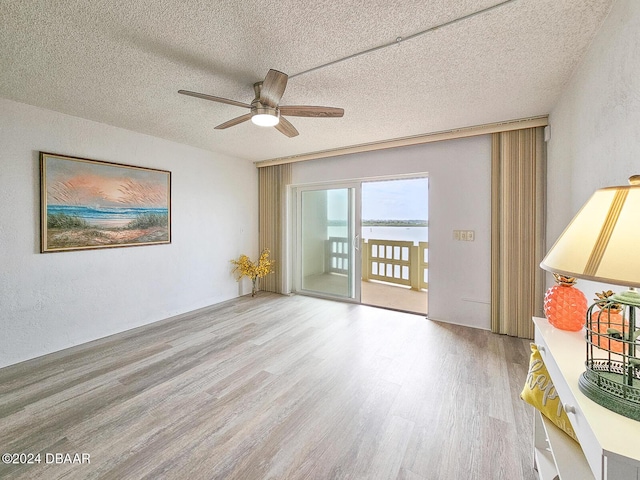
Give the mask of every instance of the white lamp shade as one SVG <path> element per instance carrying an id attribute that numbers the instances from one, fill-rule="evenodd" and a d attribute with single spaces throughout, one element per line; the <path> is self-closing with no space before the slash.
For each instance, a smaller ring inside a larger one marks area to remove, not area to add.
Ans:
<path id="1" fill-rule="evenodd" d="M 540 266 L 548 271 L 574 277 L 625 286 L 640 287 L 640 185 L 604 188 L 596 191 L 574 218 L 549 251 Z"/>

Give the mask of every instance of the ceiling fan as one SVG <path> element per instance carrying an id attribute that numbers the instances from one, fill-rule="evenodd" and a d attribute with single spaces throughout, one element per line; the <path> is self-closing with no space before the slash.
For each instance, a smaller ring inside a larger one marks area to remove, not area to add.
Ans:
<path id="1" fill-rule="evenodd" d="M 273 126 L 280 132 L 289 137 L 296 137 L 299 133 L 295 127 L 282 116 L 315 117 L 342 117 L 345 109 L 332 107 L 314 106 L 280 106 L 279 103 L 287 85 L 288 75 L 271 68 L 263 81 L 254 84 L 255 97 L 250 104 L 205 94 L 183 90 L 179 90 L 178 93 L 204 99 L 250 109 L 250 113 L 245 114 L 218 125 L 214 129 L 225 129 L 239 124 L 250 119 L 254 124 L 262 126 Z"/>

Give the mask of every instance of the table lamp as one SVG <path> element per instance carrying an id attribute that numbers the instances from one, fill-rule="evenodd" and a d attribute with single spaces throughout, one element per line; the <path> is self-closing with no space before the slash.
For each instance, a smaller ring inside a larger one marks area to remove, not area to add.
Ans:
<path id="1" fill-rule="evenodd" d="M 640 421 L 640 346 L 638 342 L 640 331 L 636 322 L 636 309 L 640 309 L 640 294 L 636 290 L 640 285 L 640 174 L 629 178 L 630 185 L 598 189 L 573 219 L 544 258 L 540 266 L 545 270 L 556 274 L 629 287 L 627 291 L 609 297 L 606 302 L 598 302 L 590 307 L 585 318 L 586 334 L 586 370 L 579 379 L 579 388 L 588 398 L 609 409 L 627 417 Z M 607 325 L 607 317 L 613 305 L 623 308 L 623 321 Z M 596 304 L 600 309 L 600 313 L 593 314 Z"/>

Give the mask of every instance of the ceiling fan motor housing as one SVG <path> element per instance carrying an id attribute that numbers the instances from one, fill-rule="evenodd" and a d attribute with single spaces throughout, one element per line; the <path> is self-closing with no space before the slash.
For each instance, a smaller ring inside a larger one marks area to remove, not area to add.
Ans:
<path id="1" fill-rule="evenodd" d="M 254 117 L 258 115 L 265 115 L 269 116 L 274 117 L 279 120 L 280 116 L 279 108 L 275 107 L 272 107 L 265 105 L 260 102 L 261 94 L 263 82 L 262 81 L 254 83 L 253 88 L 254 86 L 255 97 L 251 103 L 251 112 Z M 277 121 L 273 120 L 269 122 L 267 118 L 266 126 L 272 126 L 278 123 Z M 259 125 L 264 124 L 258 119 L 251 118 L 254 122 Z"/>
<path id="2" fill-rule="evenodd" d="M 252 103 L 251 111 L 253 115 L 269 115 L 274 116 L 279 118 L 280 114 L 279 109 L 270 107 L 264 106 L 259 102 Z"/>

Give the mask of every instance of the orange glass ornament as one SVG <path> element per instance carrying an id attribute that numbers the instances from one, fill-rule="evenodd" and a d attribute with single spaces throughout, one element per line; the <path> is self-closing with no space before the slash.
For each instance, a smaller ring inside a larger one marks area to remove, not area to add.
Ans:
<path id="1" fill-rule="evenodd" d="M 595 344 L 603 349 L 618 353 L 623 353 L 624 345 L 622 341 L 615 339 L 618 334 L 621 339 L 624 332 L 628 332 L 628 321 L 624 319 L 621 313 L 622 308 L 621 304 L 609 303 L 607 299 L 614 293 L 611 290 L 600 293 L 596 293 L 599 310 L 594 310 L 591 316 L 591 329 L 601 335 L 594 335 Z"/>
<path id="2" fill-rule="evenodd" d="M 587 300 L 585 295 L 578 289 L 574 287 L 576 279 L 572 277 L 567 277 L 553 273 L 557 284 L 548 289 L 544 298 L 544 312 L 550 324 L 559 329 L 571 331 L 578 331 L 586 324 Z"/>

